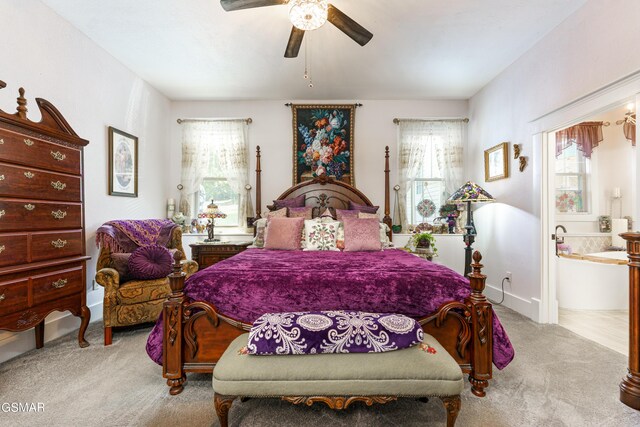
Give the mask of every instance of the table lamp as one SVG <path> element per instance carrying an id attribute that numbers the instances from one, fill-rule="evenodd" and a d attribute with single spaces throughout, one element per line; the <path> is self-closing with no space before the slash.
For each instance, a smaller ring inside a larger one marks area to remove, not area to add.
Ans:
<path id="1" fill-rule="evenodd" d="M 465 244 L 465 261 L 464 276 L 466 277 L 471 272 L 472 250 L 472 245 L 477 234 L 473 219 L 473 212 L 471 208 L 471 203 L 490 202 L 496 201 L 488 192 L 473 182 L 468 181 L 453 193 L 447 201 L 447 203 L 452 203 L 456 204 L 466 202 L 467 208 L 467 222 L 465 226 L 466 231 L 463 237 Z"/>
<path id="2" fill-rule="evenodd" d="M 208 232 L 208 237 L 204 242 L 212 242 L 217 241 L 220 239 L 215 239 L 214 236 L 215 218 L 225 218 L 228 216 L 219 209 L 212 199 L 211 202 L 204 211 L 199 214 L 199 218 L 205 218 L 210 219 L 206 227 Z"/>

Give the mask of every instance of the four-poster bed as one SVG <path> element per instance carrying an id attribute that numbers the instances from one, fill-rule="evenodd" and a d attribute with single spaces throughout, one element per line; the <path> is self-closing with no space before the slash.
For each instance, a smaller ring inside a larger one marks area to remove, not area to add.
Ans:
<path id="1" fill-rule="evenodd" d="M 250 329 L 251 322 L 236 320 L 240 317 L 218 311 L 220 305 L 190 298 L 185 291 L 185 277 L 176 265 L 174 272 L 169 276 L 172 293 L 164 304 L 162 319 L 155 328 L 162 327 L 162 331 L 153 331 L 146 350 L 154 345 L 159 347 L 161 339 L 163 375 L 167 380 L 172 396 L 182 392 L 187 372 L 211 373 L 217 362 L 230 343 L 237 337 Z M 492 376 L 492 366 L 494 343 L 494 329 L 497 325 L 498 344 L 508 346 L 507 355 L 501 354 L 503 358 L 500 368 L 505 365 L 513 358 L 512 349 L 497 319 L 494 315 L 491 304 L 483 293 L 486 277 L 481 273 L 480 254 L 476 251 L 468 286 L 462 277 L 443 267 L 448 275 L 457 275 L 457 280 L 464 282 L 466 296 L 444 299 L 431 309 L 415 317 L 426 332 L 436 338 L 469 376 L 472 392 L 477 396 L 484 397 L 488 381 Z M 307 206 L 313 206 L 316 215 L 326 208 L 344 209 L 349 201 L 373 207 L 370 200 L 360 191 L 348 184 L 325 176 L 321 176 L 312 180 L 303 182 L 288 189 L 279 196 L 278 201 L 305 194 Z M 385 149 L 385 184 L 384 223 L 391 226 L 389 183 L 389 147 Z M 257 215 L 261 214 L 261 175 L 260 150 L 258 146 L 256 164 L 256 203 Z M 274 259 L 287 251 L 267 251 L 255 249 L 254 257 L 261 259 L 260 263 L 249 267 L 257 269 L 264 264 L 265 257 L 271 252 Z M 206 269 L 203 273 L 222 265 L 221 270 L 233 264 L 226 261 Z M 192 277 L 188 283 L 187 289 L 197 278 Z M 436 265 L 424 264 L 426 271 Z M 427 302 L 417 301 L 418 305 L 428 306 Z M 384 293 L 384 287 L 379 287 L 376 292 Z M 224 292 L 219 298 L 230 298 Z M 304 252 L 307 259 L 312 253 Z M 403 254 L 412 261 L 414 257 Z M 378 267 L 390 269 L 389 265 Z M 381 275 L 387 272 L 380 270 Z"/>

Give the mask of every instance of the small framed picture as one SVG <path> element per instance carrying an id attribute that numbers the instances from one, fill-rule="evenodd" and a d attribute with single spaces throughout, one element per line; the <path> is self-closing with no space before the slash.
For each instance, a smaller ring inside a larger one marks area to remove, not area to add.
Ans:
<path id="1" fill-rule="evenodd" d="M 138 138 L 125 132 L 124 132 L 109 126 L 108 130 L 109 138 L 109 195 L 131 197 L 138 197 Z"/>
<path id="2" fill-rule="evenodd" d="M 508 158 L 509 144 L 508 142 L 504 142 L 488 149 L 484 151 L 485 181 L 489 182 L 506 178 L 509 176 Z"/>

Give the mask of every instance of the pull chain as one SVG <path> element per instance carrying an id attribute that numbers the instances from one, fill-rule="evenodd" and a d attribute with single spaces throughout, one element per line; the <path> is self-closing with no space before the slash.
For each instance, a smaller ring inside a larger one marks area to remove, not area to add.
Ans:
<path id="1" fill-rule="evenodd" d="M 310 31 L 306 31 L 306 36 L 304 40 L 305 50 L 305 64 L 304 79 L 309 80 L 309 88 L 313 88 L 313 84 L 311 72 L 311 60 L 309 52 L 308 45 L 310 37 Z"/>

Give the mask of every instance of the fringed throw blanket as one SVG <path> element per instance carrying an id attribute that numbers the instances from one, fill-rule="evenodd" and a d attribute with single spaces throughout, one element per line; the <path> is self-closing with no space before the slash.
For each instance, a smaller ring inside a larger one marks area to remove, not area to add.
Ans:
<path id="1" fill-rule="evenodd" d="M 167 246 L 173 230 L 177 225 L 169 220 L 148 219 L 144 220 L 115 220 L 107 222 L 100 227 L 97 231 L 96 238 L 96 244 L 100 247 L 106 248 L 115 253 L 129 253 L 141 246 L 152 245 L 156 245 Z"/>

